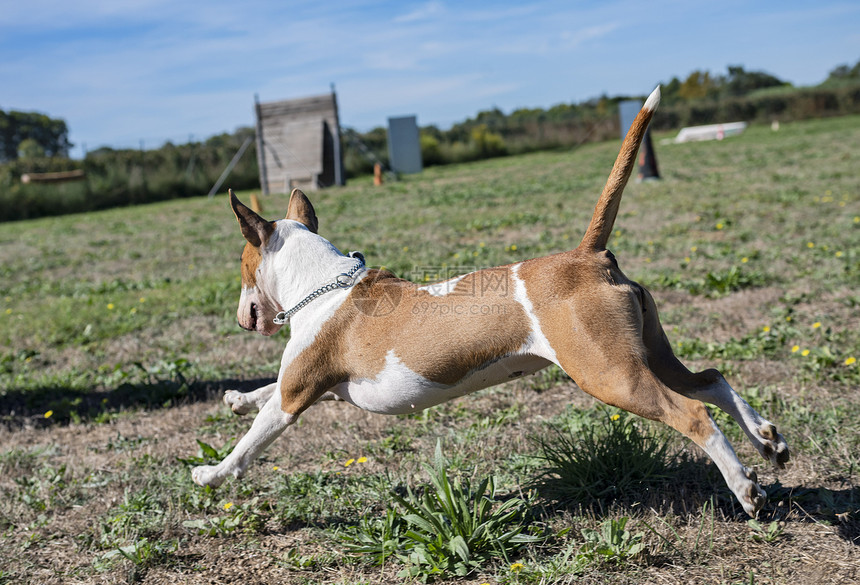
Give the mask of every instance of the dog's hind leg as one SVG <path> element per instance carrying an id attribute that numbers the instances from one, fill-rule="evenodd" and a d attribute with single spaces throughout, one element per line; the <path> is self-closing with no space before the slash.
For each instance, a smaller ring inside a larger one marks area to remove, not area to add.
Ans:
<path id="1" fill-rule="evenodd" d="M 777 432 L 776 426 L 764 418 L 755 410 L 734 390 L 716 369 L 708 369 L 696 375 L 693 383 L 682 390 L 688 396 L 714 405 L 730 415 L 738 424 L 761 455 L 778 468 L 783 468 L 790 457 L 789 448 L 783 436 Z"/>
<path id="2" fill-rule="evenodd" d="M 655 305 L 649 294 L 643 289 L 644 297 L 643 307 L 644 319 L 643 340 L 646 347 L 649 367 L 668 387 L 690 398 L 706 402 L 719 408 L 731 416 L 738 424 L 761 455 L 777 467 L 783 468 L 790 457 L 788 446 L 783 436 L 778 433 L 775 425 L 764 418 L 747 403 L 728 383 L 716 369 L 709 369 L 693 374 L 675 356 L 659 322 Z"/>
<path id="3" fill-rule="evenodd" d="M 226 405 L 230 407 L 233 412 L 238 415 L 244 415 L 254 410 L 260 410 L 271 397 L 277 388 L 277 382 L 259 388 L 250 392 L 240 392 L 236 390 L 227 390 L 222 398 Z"/>
<path id="4" fill-rule="evenodd" d="M 631 357 L 627 364 L 611 364 L 594 359 L 583 368 L 581 360 L 577 360 L 567 368 L 564 359 L 560 360 L 563 368 L 585 391 L 604 402 L 652 420 L 658 420 L 672 427 L 692 440 L 707 453 L 718 467 L 728 486 L 736 496 L 746 512 L 754 517 L 766 500 L 766 493 L 758 486 L 756 473 L 746 468 L 740 461 L 731 445 L 711 417 L 703 403 L 674 391 L 663 383 L 643 362 Z"/>

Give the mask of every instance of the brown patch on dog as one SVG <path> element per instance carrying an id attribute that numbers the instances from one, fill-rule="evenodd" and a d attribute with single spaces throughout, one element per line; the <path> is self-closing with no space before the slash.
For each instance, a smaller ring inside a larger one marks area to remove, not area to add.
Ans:
<path id="1" fill-rule="evenodd" d="M 247 242 L 243 250 L 241 258 L 241 274 L 242 286 L 245 288 L 252 288 L 256 287 L 257 281 L 257 271 L 262 260 L 262 254 L 260 249 L 249 242 Z"/>
<path id="2" fill-rule="evenodd" d="M 531 334 L 530 322 L 521 305 L 515 300 L 509 266 L 474 272 L 464 277 L 448 295 L 433 296 L 416 284 L 397 278 L 389 272 L 372 270 L 352 289 L 349 297 L 319 331 L 313 343 L 292 362 L 284 373 L 281 383 L 282 409 L 291 414 L 298 415 L 335 384 L 349 380 L 376 379 L 385 366 L 387 353 L 392 350 L 403 365 L 424 378 L 439 384 L 454 385 L 469 374 L 522 348 Z M 400 299 L 396 307 L 383 317 L 376 317 L 373 312 L 361 310 L 365 303 L 385 297 Z"/>

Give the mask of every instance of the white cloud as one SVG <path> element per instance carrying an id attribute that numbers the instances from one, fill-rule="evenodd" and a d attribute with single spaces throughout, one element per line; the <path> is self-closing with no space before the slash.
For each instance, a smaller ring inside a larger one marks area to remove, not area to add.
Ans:
<path id="1" fill-rule="evenodd" d="M 424 3 L 424 4 L 408 13 L 395 17 L 392 22 L 399 23 L 409 23 L 419 21 L 424 21 L 447 13 L 444 6 L 441 2 L 435 1 Z"/>

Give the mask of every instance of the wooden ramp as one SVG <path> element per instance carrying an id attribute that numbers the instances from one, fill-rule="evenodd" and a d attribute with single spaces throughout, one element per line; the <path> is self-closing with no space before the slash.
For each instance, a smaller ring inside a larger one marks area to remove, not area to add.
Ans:
<path id="1" fill-rule="evenodd" d="M 312 190 L 337 184 L 344 184 L 336 96 L 332 93 L 326 95 L 266 103 L 257 103 L 258 162 L 260 167 L 260 177 L 263 193 L 288 193 L 294 188 Z"/>

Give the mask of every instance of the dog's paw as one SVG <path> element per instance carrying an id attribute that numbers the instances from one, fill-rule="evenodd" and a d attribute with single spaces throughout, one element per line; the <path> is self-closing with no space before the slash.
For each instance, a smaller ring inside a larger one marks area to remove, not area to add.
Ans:
<path id="1" fill-rule="evenodd" d="M 220 486 L 224 478 L 217 473 L 217 466 L 197 466 L 192 469 L 192 478 L 195 483 L 203 487 L 208 486 L 214 488 Z"/>
<path id="2" fill-rule="evenodd" d="M 223 400 L 226 405 L 230 407 L 233 412 L 238 415 L 244 415 L 254 410 L 255 406 L 252 402 L 248 400 L 246 394 L 235 390 L 227 390 L 224 395 Z"/>
<path id="3" fill-rule="evenodd" d="M 776 467 L 782 469 L 789 460 L 790 456 L 790 452 L 787 444 L 783 436 L 778 433 L 775 425 L 765 420 L 755 430 L 759 442 L 756 446 L 762 456 Z"/>
<path id="4" fill-rule="evenodd" d="M 754 470 L 745 469 L 744 473 L 748 481 L 741 494 L 737 494 L 741 503 L 746 513 L 753 518 L 755 518 L 760 509 L 763 507 L 767 499 L 766 493 L 758 484 L 757 475 Z"/>

